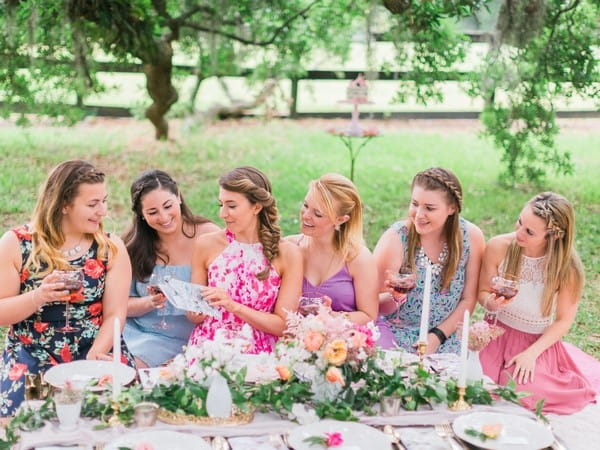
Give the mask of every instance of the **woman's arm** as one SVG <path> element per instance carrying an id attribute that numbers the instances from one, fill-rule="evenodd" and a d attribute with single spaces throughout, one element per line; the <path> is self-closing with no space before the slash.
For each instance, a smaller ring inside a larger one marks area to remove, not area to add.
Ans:
<path id="1" fill-rule="evenodd" d="M 378 293 L 379 289 L 378 270 L 373 256 L 367 247 L 363 247 L 358 255 L 348 264 L 349 272 L 353 279 L 356 303 L 356 311 L 352 312 L 346 313 L 347 318 L 353 322 L 360 324 L 364 324 L 377 319 L 379 308 L 379 302 Z"/>
<path id="2" fill-rule="evenodd" d="M 297 246 L 288 242 L 280 242 L 280 254 L 274 264 L 281 277 L 281 282 L 273 313 L 261 312 L 232 300 L 225 290 L 211 287 L 206 289 L 205 294 L 212 304 L 224 308 L 246 322 L 254 328 L 277 336 L 281 336 L 286 327 L 287 311 L 296 311 L 298 307 L 298 301 L 301 294 L 303 268 L 301 252 Z"/>
<path id="3" fill-rule="evenodd" d="M 485 240 L 483 234 L 479 228 L 472 224 L 468 224 L 467 230 L 469 242 L 470 252 L 465 271 L 465 283 L 462 294 L 462 297 L 455 309 L 444 321 L 436 326 L 448 337 L 453 334 L 456 330 L 458 323 L 462 321 L 465 309 L 472 313 L 477 300 L 477 290 L 482 259 L 485 247 Z M 429 332 L 428 339 L 429 344 L 435 345 L 435 351 L 440 344 L 438 337 Z"/>
<path id="4" fill-rule="evenodd" d="M 380 238 L 374 250 L 373 254 L 377 269 L 378 284 L 378 288 L 381 293 L 379 297 L 379 313 L 384 315 L 392 313 L 398 308 L 398 304 L 394 300 L 386 284 L 388 273 L 397 273 L 402 265 L 403 261 L 403 246 L 396 230 L 389 228 Z"/>
<path id="5" fill-rule="evenodd" d="M 29 317 L 44 304 L 51 301 L 63 301 L 69 298 L 69 291 L 64 289 L 64 284 L 56 274 L 50 274 L 43 279 L 39 287 L 20 295 L 20 270 L 22 263 L 22 258 L 17 237 L 13 232 L 9 230 L 0 239 L 0 326 L 8 326 L 19 322 Z"/>
<path id="6" fill-rule="evenodd" d="M 222 250 L 226 244 L 223 230 L 217 232 L 204 234 L 198 237 L 194 243 L 194 247 L 191 264 L 191 282 L 205 286 L 208 284 L 208 266 Z M 186 316 L 190 321 L 197 324 L 202 322 L 207 317 L 203 314 L 187 311 Z"/>
<path id="7" fill-rule="evenodd" d="M 515 366 L 512 376 L 517 382 L 523 384 L 534 380 L 536 359 L 546 350 L 562 338 L 569 330 L 575 318 L 578 309 L 579 297 L 576 293 L 578 289 L 575 283 L 574 270 L 572 268 L 569 278 L 565 283 L 561 283 L 561 287 L 557 294 L 556 303 L 556 316 L 555 320 L 543 333 L 539 338 L 524 351 L 516 355 L 504 365 L 508 368 L 514 364 Z"/>
<path id="8" fill-rule="evenodd" d="M 114 320 L 119 317 L 122 332 L 125 322 L 127 310 L 127 303 L 130 284 L 132 277 L 130 261 L 126 248 L 121 239 L 115 235 L 111 235 L 110 238 L 117 247 L 117 254 L 113 255 L 107 269 L 104 293 L 102 298 L 103 312 L 103 321 L 95 340 L 87 355 L 87 359 L 97 359 L 110 360 L 111 358 L 108 354 L 113 345 Z"/>
<path id="9" fill-rule="evenodd" d="M 491 278 L 498 275 L 499 267 L 506 254 L 509 245 L 513 237 L 513 233 L 493 237 L 488 243 L 485 249 L 479 278 L 478 289 L 478 301 L 486 310 L 491 311 L 498 309 L 501 304 L 496 302 L 496 296 L 491 291 Z"/>

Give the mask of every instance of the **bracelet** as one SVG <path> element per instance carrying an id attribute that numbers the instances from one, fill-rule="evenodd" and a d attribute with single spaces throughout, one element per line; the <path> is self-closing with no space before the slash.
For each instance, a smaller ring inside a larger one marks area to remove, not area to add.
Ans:
<path id="1" fill-rule="evenodd" d="M 447 340 L 447 336 L 446 335 L 442 330 L 437 327 L 433 327 L 427 332 L 434 334 L 439 340 L 441 346 Z"/>
<path id="2" fill-rule="evenodd" d="M 40 311 L 41 310 L 41 306 L 36 303 L 35 298 L 36 294 L 36 290 L 35 289 L 31 291 L 30 291 L 32 295 L 29 298 L 34 307 L 34 310 Z"/>

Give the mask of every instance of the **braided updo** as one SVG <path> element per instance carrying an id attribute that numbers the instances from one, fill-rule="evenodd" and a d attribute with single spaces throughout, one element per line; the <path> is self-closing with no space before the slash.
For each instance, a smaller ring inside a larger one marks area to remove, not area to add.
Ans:
<path id="1" fill-rule="evenodd" d="M 265 279 L 268 275 L 272 263 L 279 253 L 279 245 L 281 237 L 281 231 L 278 223 L 279 217 L 275 199 L 272 194 L 272 189 L 271 184 L 266 175 L 256 168 L 249 166 L 244 166 L 235 169 L 225 174 L 219 179 L 219 183 L 222 188 L 228 191 L 244 194 L 251 204 L 260 204 L 262 207 L 258 215 L 259 226 L 258 235 L 259 240 L 263 248 L 263 253 L 269 264 L 265 269 L 255 275 L 261 280 Z"/>

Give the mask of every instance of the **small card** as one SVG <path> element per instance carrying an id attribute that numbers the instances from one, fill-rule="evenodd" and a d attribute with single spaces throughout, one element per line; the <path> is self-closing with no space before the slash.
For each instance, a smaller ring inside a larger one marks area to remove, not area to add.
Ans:
<path id="1" fill-rule="evenodd" d="M 183 281 L 172 278 L 169 278 L 160 283 L 159 286 L 169 302 L 177 308 L 188 311 L 205 314 L 220 319 L 222 314 L 219 310 L 209 304 L 209 303 L 202 295 L 202 289 L 204 286 Z"/>

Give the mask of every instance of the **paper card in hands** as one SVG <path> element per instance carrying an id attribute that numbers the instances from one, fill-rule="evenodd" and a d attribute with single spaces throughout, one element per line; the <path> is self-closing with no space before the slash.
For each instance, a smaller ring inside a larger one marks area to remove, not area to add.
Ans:
<path id="1" fill-rule="evenodd" d="M 216 318 L 221 319 L 222 313 L 217 309 L 209 304 L 207 300 L 202 295 L 202 289 L 204 286 L 183 281 L 172 278 L 169 278 L 160 283 L 159 286 L 169 302 L 177 308 L 188 311 L 209 315 Z"/>

